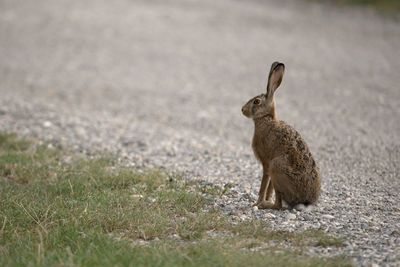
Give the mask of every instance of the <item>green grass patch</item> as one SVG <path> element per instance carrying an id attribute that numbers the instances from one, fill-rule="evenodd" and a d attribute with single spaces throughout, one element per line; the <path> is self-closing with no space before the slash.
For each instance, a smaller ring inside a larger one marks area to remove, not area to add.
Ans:
<path id="1" fill-rule="evenodd" d="M 252 220 L 236 224 L 211 206 L 213 196 L 224 194 L 230 188 L 186 181 L 182 175 L 158 169 L 148 170 L 135 170 L 118 166 L 112 157 L 97 157 L 92 159 L 56 148 L 50 148 L 7 134 L 0 134 L 0 266 L 15 266 L 19 265 L 40 266 L 67 265 L 77 266 L 100 265 L 111 266 L 193 266 L 204 265 L 223 266 L 264 265 L 285 266 L 349 266 L 349 260 L 345 258 L 332 258 L 326 259 L 304 256 L 301 252 L 303 246 L 343 246 L 343 240 L 328 235 L 322 230 L 314 230 L 298 233 L 268 230 L 268 225 L 264 222 Z M 296 246 L 295 250 L 282 249 L 281 242 L 289 242 Z"/>

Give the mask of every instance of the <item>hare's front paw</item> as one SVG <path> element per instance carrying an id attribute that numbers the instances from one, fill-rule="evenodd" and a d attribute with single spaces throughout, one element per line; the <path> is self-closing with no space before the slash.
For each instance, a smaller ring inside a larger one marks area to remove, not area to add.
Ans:
<path id="1" fill-rule="evenodd" d="M 253 204 L 252 203 L 252 207 L 256 206 L 259 207 L 259 205 L 263 202 L 264 202 L 266 201 L 262 199 L 264 198 L 260 196 L 257 201 Z"/>

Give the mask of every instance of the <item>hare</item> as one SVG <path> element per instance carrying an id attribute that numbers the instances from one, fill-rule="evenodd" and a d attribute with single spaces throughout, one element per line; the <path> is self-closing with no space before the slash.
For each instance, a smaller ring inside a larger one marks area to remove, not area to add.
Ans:
<path id="1" fill-rule="evenodd" d="M 295 129 L 283 121 L 277 120 L 275 108 L 274 94 L 281 83 L 285 68 L 284 64 L 278 62 L 274 62 L 271 67 L 269 74 L 266 94 L 259 95 L 249 100 L 242 108 L 242 113 L 247 117 L 253 119 L 255 128 L 252 145 L 255 156 L 262 165 L 263 169 L 263 174 L 257 202 L 253 205 L 261 209 L 282 209 L 282 201 L 284 200 L 291 207 L 301 204 L 308 205 L 315 204 L 318 199 L 320 192 L 320 175 L 319 170 L 312 156 L 306 143 Z M 275 201 L 272 203 L 272 194 L 275 190 Z"/>

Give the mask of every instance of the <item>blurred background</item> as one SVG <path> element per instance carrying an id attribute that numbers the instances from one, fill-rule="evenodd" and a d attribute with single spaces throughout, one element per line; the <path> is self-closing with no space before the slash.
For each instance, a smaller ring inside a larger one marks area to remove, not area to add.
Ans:
<path id="1" fill-rule="evenodd" d="M 31 135 L 73 146 L 84 151 L 107 149 L 120 152 L 134 165 L 152 164 L 177 167 L 211 179 L 224 179 L 229 175 L 238 181 L 258 171 L 249 146 L 253 129 L 252 122 L 241 115 L 241 106 L 250 98 L 265 91 L 267 73 L 272 62 L 277 60 L 286 63 L 286 73 L 283 83 L 276 96 L 278 118 L 285 120 L 300 130 L 321 163 L 325 176 L 340 166 L 344 171 L 353 169 L 358 163 L 361 172 L 383 168 L 398 173 L 399 139 L 400 30 L 398 17 L 399 1 L 348 0 L 326 1 L 253 0 L 249 1 L 225 0 L 183 1 L 179 0 L 157 1 L 123 0 L 112 1 L 98 0 L 77 1 L 65 0 L 0 0 L 0 129 Z M 370 161 L 378 157 L 382 162 Z"/>

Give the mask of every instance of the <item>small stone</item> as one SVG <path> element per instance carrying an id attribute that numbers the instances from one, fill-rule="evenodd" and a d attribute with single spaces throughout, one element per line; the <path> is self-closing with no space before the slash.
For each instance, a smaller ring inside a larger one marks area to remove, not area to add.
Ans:
<path id="1" fill-rule="evenodd" d="M 253 211 L 258 211 L 258 207 L 256 206 L 254 206 L 253 209 Z"/>
<path id="2" fill-rule="evenodd" d="M 248 216 L 243 214 L 244 215 L 240 216 L 240 220 L 243 221 L 247 220 L 249 217 Z"/>
<path id="3" fill-rule="evenodd" d="M 334 216 L 327 214 L 326 214 L 322 216 L 322 218 L 329 219 L 330 220 L 336 218 Z"/>
<path id="4" fill-rule="evenodd" d="M 43 124 L 44 127 L 47 128 L 51 127 L 52 125 L 53 124 L 49 121 L 44 121 Z"/>
<path id="5" fill-rule="evenodd" d="M 286 217 L 287 219 L 292 220 L 296 219 L 296 215 L 291 213 L 289 213 Z"/>
<path id="6" fill-rule="evenodd" d="M 172 234 L 170 237 L 170 238 L 175 239 L 180 239 L 180 236 L 177 234 Z"/>
<path id="7" fill-rule="evenodd" d="M 274 214 L 270 213 L 265 213 L 264 216 L 264 218 L 272 219 L 276 217 Z"/>
<path id="8" fill-rule="evenodd" d="M 393 236 L 399 237 L 400 236 L 400 232 L 397 230 L 393 230 L 395 231 L 392 231 L 390 235 Z"/>
<path id="9" fill-rule="evenodd" d="M 303 204 L 299 204 L 295 206 L 294 209 L 298 211 L 302 211 L 307 207 Z"/>

